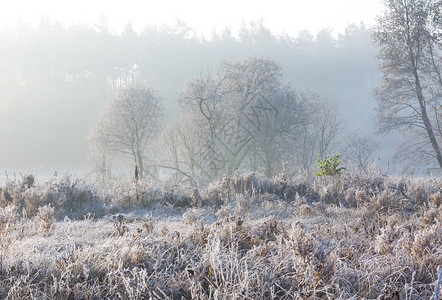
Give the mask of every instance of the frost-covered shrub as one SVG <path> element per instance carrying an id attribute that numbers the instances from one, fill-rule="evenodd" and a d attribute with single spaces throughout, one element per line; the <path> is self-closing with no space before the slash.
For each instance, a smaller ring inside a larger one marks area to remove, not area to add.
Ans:
<path id="1" fill-rule="evenodd" d="M 306 171 L 302 172 L 300 172 L 291 178 L 289 185 L 294 191 L 296 193 L 300 196 L 304 196 L 308 194 L 311 190 L 311 185 L 312 179 L 310 178 L 310 174 Z"/>
<path id="2" fill-rule="evenodd" d="M 0 189 L 0 207 L 5 207 L 12 203 L 12 198 L 10 194 L 8 189 L 5 187 L 1 188 Z"/>
<path id="3" fill-rule="evenodd" d="M 76 178 L 69 174 L 65 174 L 64 176 L 55 176 L 49 181 L 45 183 L 45 186 L 42 191 L 42 197 L 39 201 L 43 204 L 49 204 L 53 206 L 55 210 L 55 217 L 58 219 L 62 219 L 67 216 L 71 219 L 81 219 L 85 215 L 92 212 L 98 216 L 104 214 L 104 210 L 103 203 L 97 193 L 96 188 L 92 185 L 87 183 L 83 180 Z"/>
<path id="4" fill-rule="evenodd" d="M 37 215 L 40 206 L 51 205 L 55 210 L 54 214 L 57 219 L 62 219 L 66 216 L 72 219 L 77 219 L 81 218 L 86 214 L 92 212 L 98 215 L 104 214 L 103 202 L 97 194 L 96 188 L 83 180 L 75 178 L 68 174 L 61 177 L 55 176 L 43 185 L 39 186 L 35 185 L 34 176 L 30 175 L 22 176 L 22 181 L 17 183 L 13 181 L 8 181 L 0 190 L 0 207 L 4 207 L 11 204 L 15 205 L 19 214 L 30 218 Z"/>
<path id="5" fill-rule="evenodd" d="M 46 237 L 51 235 L 55 227 L 55 221 L 54 212 L 55 212 L 53 207 L 49 205 L 45 205 L 38 208 L 38 213 L 37 215 L 40 221 L 40 231 L 42 235 Z"/>
<path id="6" fill-rule="evenodd" d="M 343 190 L 339 187 L 333 184 L 324 184 L 320 190 L 319 191 L 319 201 L 326 204 L 334 204 L 339 205 L 342 203 L 341 199 L 345 199 L 345 195 Z"/>
<path id="7" fill-rule="evenodd" d="M 2 235 L 6 235 L 10 229 L 12 223 L 16 220 L 17 216 L 17 208 L 13 205 L 12 204 L 0 209 L 0 234 Z"/>
<path id="8" fill-rule="evenodd" d="M 20 177 L 22 177 L 20 182 L 20 186 L 21 190 L 29 189 L 33 187 L 34 185 L 35 180 L 35 176 L 32 174 L 25 174 Z"/>
<path id="9" fill-rule="evenodd" d="M 236 196 L 236 206 L 234 214 L 238 216 L 245 216 L 250 213 L 252 204 L 251 201 L 251 199 L 240 194 Z"/>
<path id="10" fill-rule="evenodd" d="M 152 209 L 156 207 L 189 207 L 193 206 L 193 197 L 197 197 L 197 193 L 193 195 L 193 189 L 183 186 L 172 185 L 164 184 L 163 186 L 151 184 L 141 181 L 139 181 L 136 185 L 132 182 L 124 181 L 119 181 L 114 183 L 114 185 L 101 192 L 100 195 L 102 202 L 112 209 L 112 212 L 123 211 L 134 209 Z"/>
<path id="11" fill-rule="evenodd" d="M 258 176 L 254 172 L 245 174 L 241 174 L 237 171 L 232 177 L 224 176 L 222 180 L 213 182 L 206 187 L 200 194 L 207 199 L 209 204 L 219 207 L 236 199 L 237 195 L 242 195 L 257 202 L 261 202 L 271 198 L 282 199 L 289 202 L 294 200 L 296 194 L 305 195 L 308 193 L 309 189 L 307 181 L 304 176 L 300 176 L 290 179 L 283 174 L 274 178 L 267 178 Z"/>
<path id="12" fill-rule="evenodd" d="M 436 207 L 442 206 L 441 205 L 442 201 L 442 195 L 441 191 L 437 191 L 439 192 L 432 193 L 429 197 L 431 203 Z"/>
<path id="13" fill-rule="evenodd" d="M 0 205 L 1 207 L 5 207 L 12 204 L 14 205 L 20 214 L 24 206 L 24 201 L 21 188 L 20 185 L 13 181 L 8 180 L 5 186 L 2 187 L 0 191 Z"/>
<path id="14" fill-rule="evenodd" d="M 29 189 L 24 193 L 25 209 L 25 210 L 27 217 L 32 217 L 36 215 L 41 204 L 42 195 L 44 195 L 36 188 L 34 187 Z"/>
<path id="15" fill-rule="evenodd" d="M 125 224 L 127 220 L 126 219 L 124 215 L 120 214 L 112 216 L 112 218 L 114 225 L 115 230 L 112 236 L 123 236 L 127 231 L 128 233 L 128 228 Z"/>
<path id="16" fill-rule="evenodd" d="M 23 212 L 26 208 L 25 193 L 34 186 L 35 177 L 31 174 L 26 174 L 21 176 L 21 180 L 14 181 L 8 179 L 5 186 L 0 189 L 0 207 L 4 207 L 11 204 L 15 205 L 15 206 L 19 213 Z"/>

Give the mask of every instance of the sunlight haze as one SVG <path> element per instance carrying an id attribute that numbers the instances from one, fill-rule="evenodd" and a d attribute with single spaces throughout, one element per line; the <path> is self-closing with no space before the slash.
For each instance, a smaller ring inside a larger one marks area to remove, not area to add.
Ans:
<path id="1" fill-rule="evenodd" d="M 343 32 L 350 23 L 358 24 L 362 22 L 369 26 L 373 25 L 376 17 L 382 10 L 381 1 L 351 0 L 328 1 L 330 0 L 294 1 L 277 0 L 273 1 L 237 1 L 229 0 L 220 2 L 196 0 L 186 1 L 167 0 L 163 1 L 144 1 L 140 0 L 118 1 L 62 1 L 46 0 L 40 1 L 18 0 L 4 4 L 0 13 L 0 26 L 5 27 L 18 22 L 29 22 L 36 25 L 42 19 L 47 19 L 51 21 L 58 21 L 66 25 L 71 25 L 79 23 L 91 25 L 106 24 L 116 32 L 121 32 L 130 21 L 136 31 L 140 31 L 147 26 L 174 25 L 178 20 L 187 24 L 199 34 L 209 36 L 213 30 L 220 31 L 229 28 L 233 33 L 237 33 L 242 24 L 254 21 L 262 21 L 264 25 L 277 34 L 284 33 L 295 37 L 301 30 L 308 30 L 314 34 L 325 28 L 332 29 L 334 34 Z"/>

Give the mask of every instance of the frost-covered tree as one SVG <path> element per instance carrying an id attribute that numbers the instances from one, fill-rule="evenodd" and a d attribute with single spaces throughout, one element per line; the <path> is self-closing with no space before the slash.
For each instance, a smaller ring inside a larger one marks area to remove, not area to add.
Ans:
<path id="1" fill-rule="evenodd" d="M 294 156 L 298 146 L 302 128 L 308 117 L 306 106 L 306 94 L 300 94 L 284 82 L 280 65 L 271 59 L 252 57 L 233 63 L 224 60 L 216 71 L 191 81 L 183 89 L 181 103 L 187 117 L 165 137 L 171 149 L 167 167 L 178 171 L 191 177 L 218 178 L 224 174 L 230 174 L 237 170 L 259 171 L 269 176 L 278 173 L 284 162 L 294 162 Z"/>
<path id="2" fill-rule="evenodd" d="M 126 87 L 119 90 L 106 107 L 104 112 L 96 124 L 92 129 L 90 135 L 90 140 L 100 153 L 102 163 L 106 162 L 106 153 L 118 153 L 130 158 L 138 166 L 139 176 L 142 179 L 146 170 L 145 159 L 147 144 L 158 134 L 160 127 L 160 119 L 163 114 L 163 110 L 162 99 L 157 92 L 138 83 L 133 83 Z M 101 168 L 106 170 L 106 166 Z"/>
<path id="3" fill-rule="evenodd" d="M 441 75 L 442 65 L 442 0 L 387 0 L 384 15 L 379 18 L 374 31 L 374 39 L 379 48 L 379 56 L 384 77 L 382 86 L 377 89 L 376 95 L 378 106 L 378 119 L 381 132 L 388 132 L 394 130 L 401 130 L 405 133 L 407 140 L 401 149 L 406 158 L 419 159 L 432 163 L 437 163 L 442 169 L 442 147 L 441 112 L 442 79 Z"/>

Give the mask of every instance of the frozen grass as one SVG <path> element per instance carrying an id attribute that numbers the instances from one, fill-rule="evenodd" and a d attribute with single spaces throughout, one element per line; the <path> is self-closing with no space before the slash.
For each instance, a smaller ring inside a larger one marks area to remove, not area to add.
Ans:
<path id="1" fill-rule="evenodd" d="M 165 185 L 161 187 L 143 185 L 138 188 L 140 194 L 136 198 L 132 184 L 120 184 L 108 189 L 99 189 L 84 183 L 73 184 L 62 183 L 63 188 L 54 188 L 52 182 L 39 187 L 16 184 L 2 187 L 3 208 L 0 212 L 2 231 L 0 239 L 0 299 L 291 299 L 431 299 L 435 297 L 439 269 L 442 265 L 442 232 L 441 179 L 391 178 L 373 171 L 367 174 L 351 174 L 322 181 L 302 175 L 289 179 L 283 176 L 271 179 L 260 178 L 254 174 L 235 175 L 200 189 Z M 52 191 L 53 198 L 65 199 L 63 203 L 39 201 L 34 216 L 25 213 L 31 189 L 34 199 L 42 199 L 48 189 Z M 92 208 L 88 214 L 75 218 L 86 207 Z M 75 197 L 80 197 L 79 213 L 75 209 Z"/>

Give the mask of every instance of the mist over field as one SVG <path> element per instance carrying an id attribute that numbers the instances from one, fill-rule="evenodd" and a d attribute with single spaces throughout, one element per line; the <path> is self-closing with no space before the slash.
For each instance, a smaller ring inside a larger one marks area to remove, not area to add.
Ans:
<path id="1" fill-rule="evenodd" d="M 245 23 L 236 37 L 228 30 L 214 33 L 208 38 L 199 36 L 185 24 L 179 23 L 172 27 L 165 26 L 147 27 L 139 33 L 135 32 L 129 23 L 122 34 L 113 33 L 105 27 L 89 27 L 85 25 L 65 26 L 58 23 L 42 20 L 36 27 L 23 23 L 12 30 L 3 30 L 0 35 L 1 78 L 0 83 L 3 92 L 0 98 L 0 109 L 2 146 L 0 152 L 0 167 L 11 172 L 33 170 L 46 174 L 54 169 L 89 172 L 87 138 L 91 127 L 113 95 L 132 80 L 140 81 L 158 92 L 163 99 L 165 110 L 163 122 L 165 126 L 181 117 L 179 102 L 181 92 L 185 84 L 195 78 L 214 70 L 222 60 L 235 62 L 252 56 L 272 59 L 280 64 L 284 78 L 296 91 L 316 93 L 336 105 L 343 117 L 344 130 L 340 137 L 343 141 L 348 133 L 357 129 L 379 141 L 379 148 L 374 157 L 382 159 L 382 164 L 391 159 L 393 143 L 391 137 L 387 139 L 373 135 L 376 131 L 373 90 L 380 82 L 381 75 L 378 71 L 377 49 L 372 42 L 372 30 L 361 24 L 348 26 L 345 33 L 334 36 L 330 30 L 324 29 L 314 36 L 307 31 L 302 32 L 296 37 L 273 33 L 260 22 Z"/>

